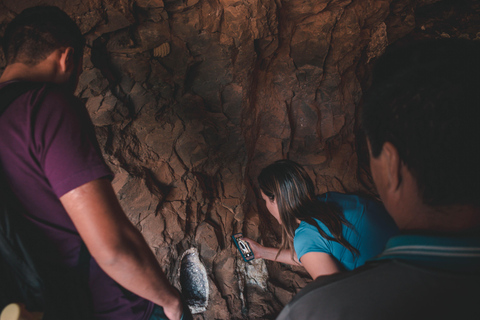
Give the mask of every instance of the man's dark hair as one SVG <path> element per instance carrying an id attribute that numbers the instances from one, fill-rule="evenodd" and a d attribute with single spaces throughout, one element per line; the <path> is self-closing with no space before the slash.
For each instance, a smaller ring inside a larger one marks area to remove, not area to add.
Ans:
<path id="1" fill-rule="evenodd" d="M 49 6 L 38 6 L 30 8 L 24 10 L 9 23 L 5 31 L 3 42 L 3 48 L 7 63 L 8 64 L 19 62 L 32 66 L 45 59 L 55 50 L 62 47 L 73 47 L 74 51 L 74 62 L 77 63 L 83 55 L 83 50 L 85 42 L 80 30 L 74 21 L 64 12 L 57 7 Z"/>
<path id="2" fill-rule="evenodd" d="M 480 206 L 480 41 L 444 39 L 418 42 L 386 53 L 375 65 L 372 85 L 365 99 L 362 114 L 363 127 L 371 146 L 373 157 L 378 157 L 385 142 L 390 142 L 397 148 L 401 160 L 409 169 L 415 177 L 425 203 L 431 205 L 447 205 L 462 204 Z"/>

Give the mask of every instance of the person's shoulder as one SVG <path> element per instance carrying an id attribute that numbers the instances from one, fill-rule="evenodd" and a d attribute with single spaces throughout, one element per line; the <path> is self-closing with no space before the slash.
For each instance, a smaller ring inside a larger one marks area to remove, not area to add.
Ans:
<path id="1" fill-rule="evenodd" d="M 363 200 L 365 198 L 360 195 L 352 193 L 343 193 L 334 191 L 331 191 L 324 193 L 317 196 L 317 199 L 327 202 L 355 202 Z"/>
<path id="2" fill-rule="evenodd" d="M 78 103 L 78 99 L 70 92 L 61 86 L 53 83 L 45 83 L 40 90 L 43 91 L 44 102 L 70 103 L 68 104 L 74 103 Z"/>
<path id="3" fill-rule="evenodd" d="M 313 251 L 318 251 L 319 248 L 323 248 L 322 252 L 326 250 L 327 247 L 329 247 L 328 243 L 329 241 L 322 236 L 317 228 L 321 229 L 329 235 L 332 235 L 327 228 L 324 223 L 314 218 L 315 223 L 317 224 L 316 226 L 304 221 L 301 221 L 295 232 L 293 241 L 298 258 L 305 253 L 311 251 L 308 249 L 317 248 Z"/>
<path id="4" fill-rule="evenodd" d="M 385 211 L 383 204 L 378 200 L 371 196 L 361 194 L 351 193 L 329 192 L 318 196 L 318 199 L 323 201 L 330 202 L 334 202 L 339 205 L 346 210 L 350 209 L 369 208 L 373 210 L 380 211 Z"/>
<path id="5" fill-rule="evenodd" d="M 371 262 L 351 271 L 338 273 L 328 276 L 320 277 L 318 278 L 303 289 L 292 301 L 293 302 L 302 298 L 302 296 L 310 294 L 312 292 L 320 293 L 325 290 L 330 291 L 332 287 L 343 288 L 348 288 L 354 284 L 361 284 L 360 279 L 367 278 L 373 275 L 380 274 L 378 273 L 384 274 L 386 269 L 392 269 L 394 262 L 387 260 Z"/>
<path id="6" fill-rule="evenodd" d="M 443 319 L 461 318 L 466 319 L 480 319 L 480 310 L 476 299 L 471 294 L 480 284 L 480 277 L 476 274 L 453 273 L 432 268 L 421 266 L 416 263 L 400 260 L 371 261 L 352 271 L 318 278 L 300 291 L 284 309 L 276 320 L 327 318 L 332 320 L 339 319 L 422 319 L 430 318 Z M 468 316 L 458 317 L 460 313 Z M 421 278 L 423 281 L 414 281 Z M 435 306 L 433 309 L 426 306 Z"/>
<path id="7" fill-rule="evenodd" d="M 364 207 L 370 201 L 366 198 L 357 194 L 351 194 L 336 192 L 327 192 L 316 197 L 318 200 L 330 203 L 333 203 L 339 206 L 344 210 L 351 210 L 356 209 L 359 207 Z"/>
<path id="8" fill-rule="evenodd" d="M 69 91 L 59 85 L 51 83 L 45 83 L 41 85 L 33 95 L 32 105 L 35 105 L 34 113 L 37 117 L 41 114 L 48 118 L 53 116 L 59 119 L 70 114 L 73 119 L 77 117 L 82 113 L 83 103 Z"/>
<path id="9" fill-rule="evenodd" d="M 301 221 L 298 227 L 297 226 L 296 232 L 301 232 L 311 230 L 317 230 L 316 226 L 314 226 L 304 221 Z M 321 222 L 316 219 L 314 219 L 316 222 L 321 224 Z"/>
<path id="10" fill-rule="evenodd" d="M 362 300 L 368 296 L 369 288 L 370 284 L 375 282 L 379 275 L 389 274 L 392 272 L 384 270 L 392 269 L 393 262 L 389 261 L 383 261 L 366 264 L 352 271 L 339 273 L 327 276 L 323 276 L 319 277 L 302 289 L 282 311 L 277 320 L 302 319 L 306 319 L 317 318 L 321 316 L 325 316 L 329 319 L 342 319 L 341 314 L 355 301 Z M 359 319 L 364 319 L 359 315 Z"/>
<path id="11" fill-rule="evenodd" d="M 313 240 L 318 241 L 317 237 L 324 238 L 320 236 L 317 226 L 319 227 L 323 230 L 328 230 L 324 224 L 320 221 L 314 218 L 314 220 L 317 224 L 318 225 L 316 226 L 304 221 L 301 221 L 295 232 L 294 241 L 296 238 L 297 242 L 300 239 L 308 240 L 313 241 Z"/>
<path id="12" fill-rule="evenodd" d="M 318 227 L 330 235 L 329 230 L 323 222 L 315 218 L 313 219 L 317 225 L 313 225 L 305 221 L 301 221 L 299 225 L 295 231 L 294 241 L 301 241 L 312 242 L 319 241 L 324 242 L 327 240 L 321 236 L 318 230 Z"/>

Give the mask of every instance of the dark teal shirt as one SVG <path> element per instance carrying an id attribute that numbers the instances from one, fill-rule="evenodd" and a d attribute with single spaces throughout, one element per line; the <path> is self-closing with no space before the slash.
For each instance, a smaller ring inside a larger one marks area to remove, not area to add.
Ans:
<path id="1" fill-rule="evenodd" d="M 398 260 L 407 261 L 412 264 L 441 270 L 468 273 L 480 274 L 480 235 L 478 232 L 474 235 L 456 236 L 432 236 L 426 235 L 404 234 L 391 238 L 387 243 L 384 251 L 374 260 L 390 260 L 394 259 Z"/>
<path id="2" fill-rule="evenodd" d="M 344 226 L 342 232 L 344 238 L 354 247 L 359 251 L 359 255 L 355 256 L 347 248 L 335 241 L 326 239 L 321 236 L 316 227 L 305 222 L 301 222 L 295 233 L 294 242 L 295 251 L 299 260 L 305 254 L 311 252 L 323 252 L 331 255 L 347 270 L 352 270 L 362 265 L 368 260 L 376 256 L 382 252 L 388 239 L 398 233 L 398 229 L 392 219 L 381 204 L 363 197 L 333 192 L 329 192 L 318 197 L 321 201 L 336 203 L 342 210 L 345 218 L 352 227 Z M 319 226 L 327 235 L 332 236 L 331 232 L 328 229 L 321 221 L 316 220 Z"/>

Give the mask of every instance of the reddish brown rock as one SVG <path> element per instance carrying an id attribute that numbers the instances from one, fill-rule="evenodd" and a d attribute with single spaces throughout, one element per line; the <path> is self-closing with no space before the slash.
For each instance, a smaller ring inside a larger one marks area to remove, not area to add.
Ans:
<path id="1" fill-rule="evenodd" d="M 252 265 L 244 263 L 229 236 L 241 232 L 268 245 L 279 245 L 280 227 L 267 213 L 256 189 L 256 178 L 261 169 L 272 161 L 287 157 L 303 164 L 316 183 L 318 191 L 372 192 L 365 152 L 357 121 L 363 91 L 368 85 L 371 64 L 392 43 L 427 37 L 447 37 L 479 38 L 479 5 L 472 0 L 455 3 L 451 1 L 376 0 L 303 0 L 281 1 L 265 0 L 237 1 L 176 0 L 68 1 L 51 0 L 42 2 L 60 6 L 77 21 L 88 42 L 77 94 L 84 100 L 96 127 L 101 148 L 116 177 L 113 184 L 122 205 L 131 221 L 140 229 L 172 282 L 179 287 L 179 260 L 188 248 L 196 248 L 208 274 L 209 297 L 207 310 L 195 319 L 272 319 L 290 298 L 311 280 L 302 268 L 257 260 Z M 0 35 L 9 20 L 26 7 L 40 2 L 3 0 L 0 4 Z M 154 49 L 167 42 L 170 51 L 164 55 L 154 55 Z M 6 63 L 1 57 L 0 68 Z"/>

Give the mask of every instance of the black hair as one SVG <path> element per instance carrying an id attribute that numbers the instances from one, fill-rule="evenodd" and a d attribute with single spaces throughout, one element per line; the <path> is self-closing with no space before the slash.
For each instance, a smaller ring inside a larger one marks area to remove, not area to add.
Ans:
<path id="1" fill-rule="evenodd" d="M 76 64 L 83 55 L 83 49 L 85 44 L 85 40 L 75 22 L 64 12 L 58 8 L 53 6 L 38 6 L 30 8 L 24 10 L 11 21 L 6 28 L 3 40 L 3 48 L 7 64 L 19 62 L 32 66 L 43 60 L 56 49 L 63 47 L 72 47 L 74 51 L 73 57 Z"/>
<path id="2" fill-rule="evenodd" d="M 362 125 L 370 144 L 373 157 L 378 157 L 385 142 L 390 142 L 397 148 L 401 160 L 414 175 L 424 202 L 429 205 L 447 205 L 462 204 L 480 206 L 480 200 L 480 42 L 456 39 L 442 39 L 417 42 L 388 52 L 377 61 L 374 69 L 372 86 L 365 98 L 362 113 Z"/>
<path id="3" fill-rule="evenodd" d="M 284 249 L 293 249 L 293 240 L 295 231 L 298 227 L 297 219 L 316 227 L 322 237 L 329 240 L 338 242 L 350 251 L 356 256 L 360 252 L 343 237 L 342 231 L 343 225 L 351 226 L 345 219 L 341 208 L 334 203 L 321 201 L 316 197 L 314 184 L 310 177 L 301 165 L 291 160 L 278 160 L 263 169 L 258 177 L 259 186 L 262 192 L 271 200 L 276 200 L 278 206 L 280 218 L 282 222 L 282 241 L 279 252 Z M 320 228 L 314 218 L 322 222 L 328 229 L 333 236 L 330 236 Z"/>

